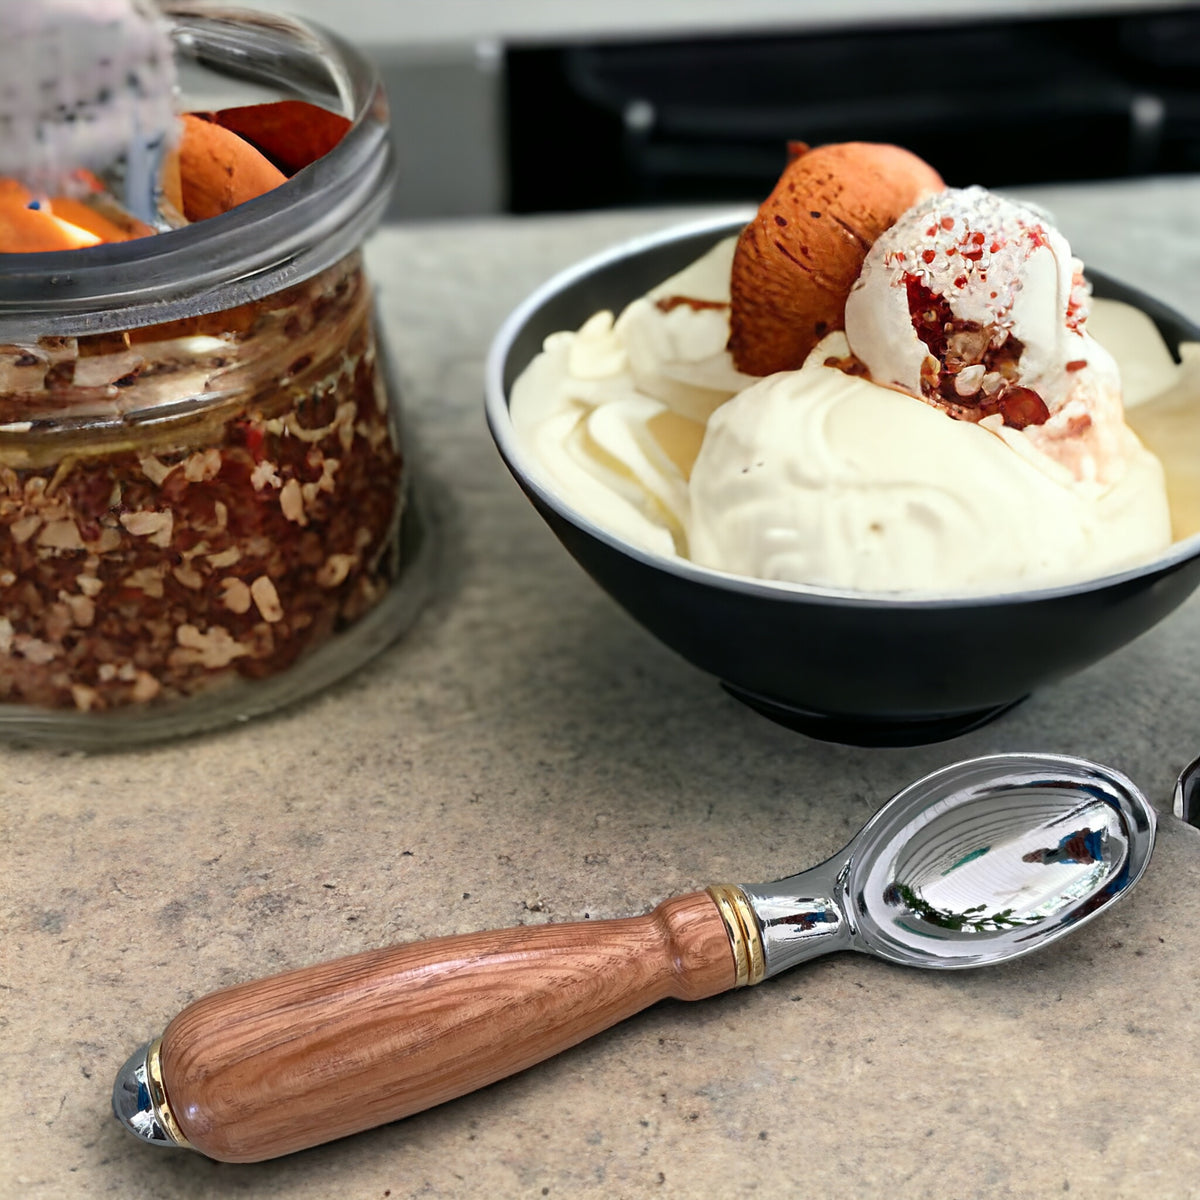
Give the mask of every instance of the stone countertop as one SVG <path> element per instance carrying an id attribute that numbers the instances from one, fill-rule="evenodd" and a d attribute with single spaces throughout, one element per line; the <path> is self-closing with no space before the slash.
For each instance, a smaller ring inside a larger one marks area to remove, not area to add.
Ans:
<path id="1" fill-rule="evenodd" d="M 1 1189 L 5 1196 L 196 1200 L 202 1197 L 622 1197 L 663 1196 L 1181 1197 L 1199 1195 L 1200 834 L 1168 815 L 1175 772 L 1200 750 L 1200 597 L 1107 661 L 1039 694 L 993 725 L 937 747 L 868 751 L 808 741 L 755 715 L 646 635 L 572 564 L 504 471 L 482 420 L 481 371 L 488 340 L 508 309 L 554 270 L 613 241 L 678 220 L 679 211 L 446 223 L 381 231 L 370 254 L 411 423 L 443 510 L 445 560 L 436 595 L 407 637 L 353 679 L 283 714 L 211 735 L 135 752 L 99 754 L 0 746 L 0 852 L 5 935 L 0 951 Z M 1163 813 L 1159 845 L 1145 881 L 1116 909 L 1052 950 L 994 969 L 939 975 L 843 954 L 701 1004 L 668 1002 L 526 1074 L 397 1124 L 272 1163 L 236 1167 L 139 1145 L 109 1115 L 111 1081 L 126 1056 L 193 998 L 233 982 L 399 940 L 520 923 L 628 914 L 712 881 L 772 879 L 817 862 L 840 847 L 890 794 L 912 779 L 955 758 L 1019 748 L 1098 757 L 1137 779 Z M 1035 190 L 1087 260 L 1200 316 L 1200 179 Z"/>

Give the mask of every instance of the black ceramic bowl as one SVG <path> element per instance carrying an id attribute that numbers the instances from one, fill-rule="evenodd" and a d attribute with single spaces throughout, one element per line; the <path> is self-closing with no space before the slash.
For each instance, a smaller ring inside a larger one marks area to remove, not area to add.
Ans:
<path id="1" fill-rule="evenodd" d="M 810 736 L 862 745 L 905 745 L 936 741 L 975 728 L 1000 714 L 1039 687 L 1088 666 L 1149 629 L 1186 599 L 1200 581 L 1200 535 L 1178 543 L 1142 567 L 1071 585 L 990 596 L 925 600 L 772 583 L 726 574 L 637 549 L 574 511 L 548 488 L 514 433 L 507 404 L 512 383 L 554 331 L 576 329 L 597 310 L 621 308 L 744 225 L 749 215 L 679 228 L 628 243 L 579 264 L 546 283 L 513 313 L 494 339 L 487 367 L 487 416 L 492 435 L 509 470 L 568 551 L 607 592 L 656 637 L 757 710 Z M 1174 351 L 1182 341 L 1200 341 L 1200 328 L 1154 299 L 1095 272 L 1088 272 L 1096 295 L 1130 302 L 1150 315 Z"/>

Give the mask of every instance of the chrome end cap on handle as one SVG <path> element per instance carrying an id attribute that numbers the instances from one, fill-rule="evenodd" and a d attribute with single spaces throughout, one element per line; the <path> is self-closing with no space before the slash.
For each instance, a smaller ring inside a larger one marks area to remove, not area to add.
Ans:
<path id="1" fill-rule="evenodd" d="M 159 1068 L 160 1038 L 143 1046 L 132 1055 L 117 1074 L 112 1093 L 112 1106 L 114 1114 L 131 1134 L 149 1144 L 175 1148 L 187 1148 L 188 1144 L 165 1101 Z"/>

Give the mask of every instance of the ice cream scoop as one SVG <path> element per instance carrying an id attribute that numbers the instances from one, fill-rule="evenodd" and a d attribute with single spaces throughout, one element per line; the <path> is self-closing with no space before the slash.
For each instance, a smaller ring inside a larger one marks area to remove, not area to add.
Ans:
<path id="1" fill-rule="evenodd" d="M 830 334 L 799 371 L 772 374 L 728 401 L 711 416 L 689 483 L 688 557 L 697 564 L 761 579 L 875 593 L 933 593 L 951 586 L 965 594 L 1049 585 L 1125 569 L 1170 542 L 1171 528 L 1160 463 L 1133 440 L 1122 474 L 1106 486 L 1078 483 L 1062 468 L 1028 446 L 1028 432 L 952 420 L 928 403 L 839 369 L 848 351 L 844 334 Z"/>
<path id="2" fill-rule="evenodd" d="M 1031 429 L 1032 444 L 1069 468 L 1076 479 L 1107 481 L 1119 476 L 1135 445 L 1124 426 L 1119 372 L 1111 356 L 1085 332 L 1090 290 L 1065 238 L 1039 212 L 981 188 L 948 189 L 916 204 L 874 243 L 845 304 L 845 331 L 852 353 L 866 368 L 872 380 L 922 398 L 961 420 L 987 420 L 1018 430 Z"/>
<path id="3" fill-rule="evenodd" d="M 777 184 L 740 235 L 732 267 L 729 347 L 738 370 L 758 376 L 799 368 L 816 343 L 830 331 L 840 330 L 847 296 L 874 241 L 923 195 L 943 189 L 938 172 L 912 153 L 894 145 L 854 142 L 810 148 L 801 143 L 792 144 L 792 158 Z"/>
<path id="4" fill-rule="evenodd" d="M 898 792 L 842 851 L 815 868 L 772 884 L 722 885 L 666 900 L 646 916 L 462 935 L 370 952 L 217 992 L 192 1004 L 171 1022 L 162 1038 L 136 1052 L 116 1078 L 113 1112 L 134 1133 L 152 1144 L 185 1146 L 225 1161 L 256 1161 L 285 1154 L 409 1115 L 529 1067 L 664 998 L 699 999 L 759 981 L 831 950 L 857 950 L 900 965 L 945 969 L 984 966 L 1018 957 L 1063 937 L 1121 897 L 1142 875 L 1154 844 L 1155 814 L 1136 786 L 1121 774 L 1085 760 L 1042 754 L 1008 754 L 975 759 L 944 768 Z"/>

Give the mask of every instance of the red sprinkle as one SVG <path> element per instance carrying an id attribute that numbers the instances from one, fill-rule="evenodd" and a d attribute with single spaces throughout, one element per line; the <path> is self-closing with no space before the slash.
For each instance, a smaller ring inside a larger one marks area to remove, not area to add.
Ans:
<path id="1" fill-rule="evenodd" d="M 263 430 L 258 425 L 247 425 L 245 429 L 245 445 L 256 463 L 262 461 L 263 456 L 264 436 Z"/>
<path id="2" fill-rule="evenodd" d="M 948 230 L 953 229 L 955 222 L 953 216 L 946 216 L 941 219 L 941 225 L 943 229 Z"/>
<path id="3" fill-rule="evenodd" d="M 922 254 L 922 258 L 925 263 L 928 264 L 933 262 L 936 256 L 935 250 L 927 249 Z"/>
<path id="4" fill-rule="evenodd" d="M 721 310 L 730 308 L 729 302 L 704 299 L 677 294 L 669 296 L 661 297 L 655 301 L 656 307 L 661 311 L 668 313 L 681 306 L 685 306 L 695 311 L 711 309 Z"/>
<path id="5" fill-rule="evenodd" d="M 1065 370 L 1068 372 L 1075 372 L 1086 368 L 1088 364 L 1086 360 L 1073 360 L 1066 363 Z"/>

